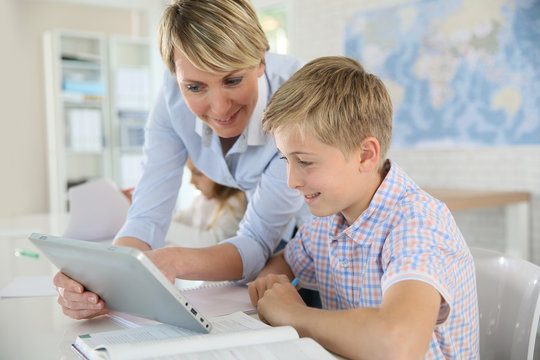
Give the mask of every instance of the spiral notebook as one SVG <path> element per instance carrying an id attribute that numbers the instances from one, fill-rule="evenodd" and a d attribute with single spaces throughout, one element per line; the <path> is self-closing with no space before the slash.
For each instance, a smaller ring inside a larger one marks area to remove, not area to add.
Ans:
<path id="1" fill-rule="evenodd" d="M 236 312 L 243 312 L 248 314 L 256 312 L 256 308 L 251 303 L 248 292 L 248 287 L 244 285 L 237 285 L 231 282 L 204 282 L 202 285 L 190 288 L 185 288 L 181 290 L 182 294 L 203 313 L 208 317 L 212 317 L 226 315 Z"/>

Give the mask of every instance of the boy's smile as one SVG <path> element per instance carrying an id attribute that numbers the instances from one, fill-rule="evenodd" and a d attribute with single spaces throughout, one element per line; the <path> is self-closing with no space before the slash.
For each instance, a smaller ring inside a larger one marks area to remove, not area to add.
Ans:
<path id="1" fill-rule="evenodd" d="M 274 133 L 277 146 L 283 157 L 287 162 L 288 185 L 302 193 L 305 201 L 313 215 L 321 217 L 328 216 L 340 212 L 344 215 L 349 224 L 353 223 L 367 207 L 375 190 L 379 184 L 372 184 L 370 173 L 362 171 L 361 161 L 362 155 L 360 150 L 352 152 L 347 158 L 338 148 L 322 143 L 306 131 L 302 131 L 289 129 L 280 129 Z"/>

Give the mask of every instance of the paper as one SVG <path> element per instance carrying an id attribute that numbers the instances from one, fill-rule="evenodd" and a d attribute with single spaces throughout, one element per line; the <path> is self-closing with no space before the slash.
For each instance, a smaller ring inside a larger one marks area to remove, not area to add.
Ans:
<path id="1" fill-rule="evenodd" d="M 256 309 L 251 303 L 247 286 L 235 285 L 231 283 L 226 283 L 221 282 L 217 283 L 206 283 L 200 287 L 190 290 L 184 290 L 180 292 L 194 305 L 197 310 L 209 317 L 219 316 L 229 314 L 240 311 L 247 313 L 255 313 Z"/>
<path id="2" fill-rule="evenodd" d="M 56 296 L 57 293 L 52 281 L 53 275 L 47 275 L 49 276 L 25 277 L 16 277 L 5 287 L 0 292 L 0 298 L 32 297 L 49 296 Z"/>
<path id="3" fill-rule="evenodd" d="M 127 198 L 110 180 L 104 179 L 99 179 L 69 188 L 68 196 L 70 203 L 70 212 L 67 226 L 63 236 L 69 238 L 94 241 L 112 241 L 117 233 L 124 224 L 130 204 Z"/>

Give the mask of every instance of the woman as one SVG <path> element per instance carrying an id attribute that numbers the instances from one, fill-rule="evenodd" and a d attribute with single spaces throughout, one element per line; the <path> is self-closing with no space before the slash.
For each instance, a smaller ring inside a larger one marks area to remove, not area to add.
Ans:
<path id="1" fill-rule="evenodd" d="M 301 210 L 303 203 L 302 195 L 286 186 L 286 164 L 281 161 L 273 139 L 262 132 L 261 120 L 263 111 L 270 97 L 302 64 L 293 58 L 268 54 L 268 43 L 249 0 L 177 0 L 164 11 L 159 28 L 159 43 L 161 54 L 170 72 L 165 75 L 164 83 L 146 127 L 144 172 L 133 196 L 134 201 L 125 224 L 113 244 L 135 247 L 144 250 L 157 249 L 146 253 L 149 257 L 171 281 L 177 278 L 201 280 L 236 280 L 247 282 L 253 279 L 262 268 L 281 238 L 282 232 L 293 216 Z M 215 182 L 244 190 L 248 198 L 248 205 L 237 235 L 217 245 L 201 249 L 178 247 L 162 248 L 182 177 L 182 171 L 189 155 L 196 167 Z M 54 281 L 60 295 L 58 301 L 66 314 L 74 318 L 88 318 L 107 312 L 104 302 L 95 294 L 85 291 L 82 285 L 58 272 Z"/>

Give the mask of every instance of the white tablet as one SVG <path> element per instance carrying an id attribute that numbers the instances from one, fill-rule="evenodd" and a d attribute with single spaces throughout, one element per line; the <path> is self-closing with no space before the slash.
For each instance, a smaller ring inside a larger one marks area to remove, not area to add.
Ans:
<path id="1" fill-rule="evenodd" d="M 33 233 L 29 238 L 63 273 L 84 285 L 86 289 L 99 295 L 105 302 L 106 308 L 143 317 L 178 326 L 199 332 L 210 332 L 212 325 L 180 292 L 142 252 L 134 248 L 64 238 L 41 234 Z"/>

